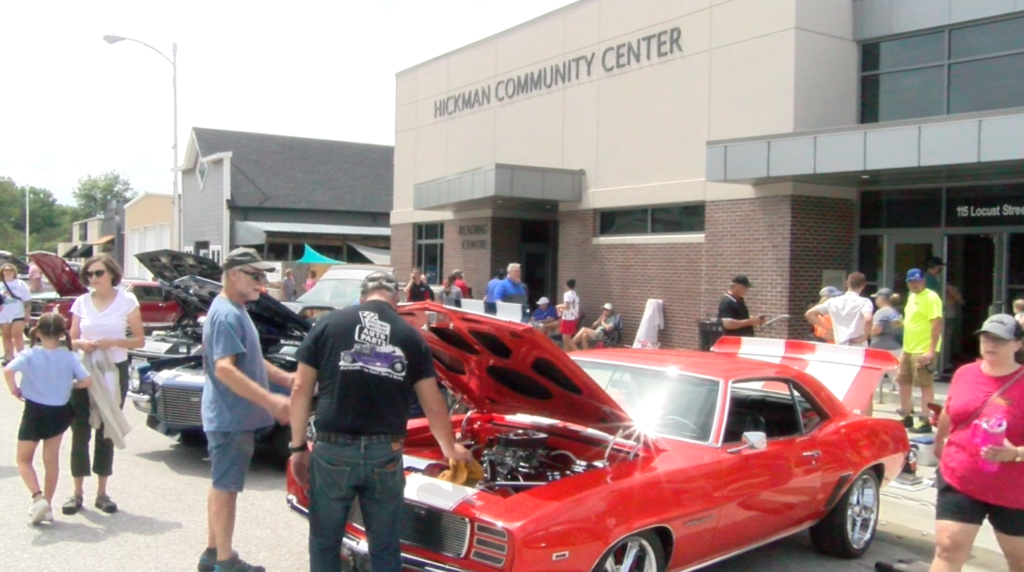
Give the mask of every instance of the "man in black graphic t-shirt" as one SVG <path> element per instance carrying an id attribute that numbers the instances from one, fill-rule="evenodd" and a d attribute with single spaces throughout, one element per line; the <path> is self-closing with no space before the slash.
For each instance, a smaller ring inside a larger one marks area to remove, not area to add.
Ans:
<path id="1" fill-rule="evenodd" d="M 733 278 L 729 289 L 721 299 L 718 310 L 718 318 L 722 325 L 725 335 L 751 337 L 755 336 L 754 325 L 764 325 L 766 316 L 758 316 L 751 318 L 743 297 L 752 285 L 746 276 L 741 275 Z"/>
<path id="2" fill-rule="evenodd" d="M 339 571 L 341 543 L 352 500 L 358 494 L 363 514 L 377 525 L 367 530 L 371 558 L 375 572 L 401 571 L 400 517 L 404 499 L 405 478 L 402 454 L 410 400 L 414 392 L 430 423 L 431 430 L 445 457 L 469 462 L 473 455 L 455 441 L 445 401 L 438 388 L 430 350 L 422 336 L 396 313 L 398 284 L 391 275 L 378 272 L 365 277 L 361 287 L 361 304 L 336 311 L 320 318 L 297 352 L 299 367 L 291 399 L 293 472 L 302 485 L 309 481 L 310 565 L 311 571 Z M 307 449 L 305 432 L 315 385 L 319 388 L 315 423 L 316 441 L 312 454 Z"/>

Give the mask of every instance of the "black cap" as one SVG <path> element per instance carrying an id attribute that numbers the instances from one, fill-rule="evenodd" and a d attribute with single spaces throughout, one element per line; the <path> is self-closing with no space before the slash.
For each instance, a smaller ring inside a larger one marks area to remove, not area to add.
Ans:
<path id="1" fill-rule="evenodd" d="M 926 268 L 932 268 L 942 266 L 946 266 L 941 258 L 934 256 L 927 258 L 926 264 Z"/>
<path id="2" fill-rule="evenodd" d="M 229 252 L 224 258 L 222 268 L 226 270 L 243 266 L 251 266 L 260 270 L 268 271 L 277 269 L 275 265 L 264 261 L 255 250 L 250 248 L 240 247 Z"/>
<path id="3" fill-rule="evenodd" d="M 733 284 L 740 285 L 749 288 L 753 287 L 752 286 L 747 276 L 743 275 L 738 275 L 733 278 L 731 282 Z"/>

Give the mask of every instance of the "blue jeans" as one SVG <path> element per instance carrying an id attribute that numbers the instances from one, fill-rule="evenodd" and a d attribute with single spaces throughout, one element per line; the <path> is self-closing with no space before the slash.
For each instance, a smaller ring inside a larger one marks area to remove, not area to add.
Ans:
<path id="1" fill-rule="evenodd" d="M 316 442 L 310 461 L 309 547 L 311 572 L 341 572 L 340 553 L 345 527 L 353 500 L 358 494 L 369 546 L 370 558 L 374 572 L 401 572 L 400 530 L 404 500 L 405 475 L 402 459 L 403 451 L 401 443 L 393 444 L 390 439 L 368 436 L 351 442 L 335 443 Z"/>

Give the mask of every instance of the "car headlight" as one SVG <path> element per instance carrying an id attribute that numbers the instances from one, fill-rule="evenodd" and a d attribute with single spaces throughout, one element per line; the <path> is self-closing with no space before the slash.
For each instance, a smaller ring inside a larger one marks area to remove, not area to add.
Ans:
<path id="1" fill-rule="evenodd" d="M 129 370 L 129 378 L 128 380 L 129 390 L 133 392 L 138 393 L 140 388 L 140 377 L 138 369 L 133 365 Z"/>

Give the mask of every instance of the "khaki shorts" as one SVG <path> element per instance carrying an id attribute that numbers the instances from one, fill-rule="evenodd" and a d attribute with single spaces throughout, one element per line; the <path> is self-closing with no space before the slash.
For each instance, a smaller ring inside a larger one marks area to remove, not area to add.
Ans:
<path id="1" fill-rule="evenodd" d="M 900 359 L 900 363 L 896 381 L 900 385 L 910 385 L 918 387 L 932 387 L 934 384 L 934 373 L 927 368 L 918 367 L 918 358 L 924 354 L 916 353 L 908 353 L 904 352 Z"/>

